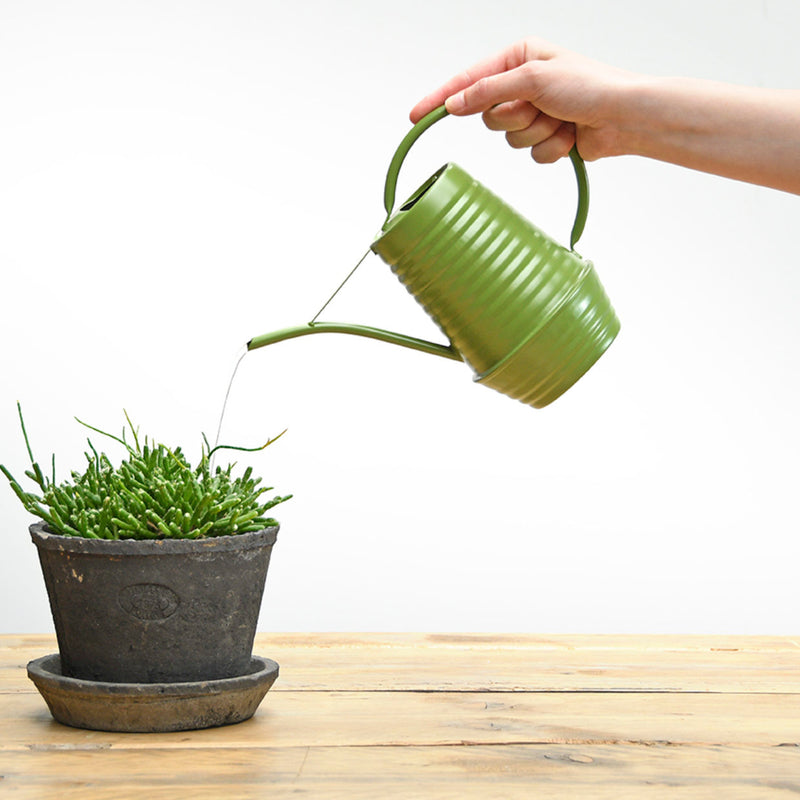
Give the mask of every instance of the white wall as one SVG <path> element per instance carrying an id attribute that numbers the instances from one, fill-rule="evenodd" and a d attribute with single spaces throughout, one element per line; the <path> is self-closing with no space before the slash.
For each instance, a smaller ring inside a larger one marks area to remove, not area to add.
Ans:
<path id="1" fill-rule="evenodd" d="M 620 338 L 587 377 L 552 407 L 537 412 L 472 383 L 468 368 L 366 340 L 320 335 L 248 354 L 234 384 L 222 439 L 245 444 L 289 428 L 281 442 L 250 460 L 278 490 L 297 495 L 278 515 L 283 525 L 269 575 L 262 630 L 384 630 L 785 633 L 798 631 L 798 363 L 800 276 L 796 243 L 800 198 L 631 158 L 590 164 L 593 203 L 581 251 L 593 260 L 624 324 Z M 229 374 L 246 340 L 267 330 L 307 321 L 365 249 L 381 222 L 382 177 L 414 101 L 450 74 L 523 35 L 534 33 L 629 69 L 783 87 L 798 85 L 800 8 L 794 0 L 653 0 L 528 0 L 276 2 L 265 0 L 117 2 L 1 0 L 0 5 L 0 317 L 3 375 L 0 391 L 0 460 L 18 473 L 27 465 L 14 402 L 22 400 L 34 447 L 43 462 L 55 450 L 61 475 L 82 462 L 85 436 L 72 415 L 119 431 L 126 408 L 145 432 L 198 453 L 201 430 L 213 435 Z M 569 164 L 539 167 L 472 120 L 446 120 L 415 146 L 402 176 L 404 194 L 447 159 L 455 160 L 554 235 L 566 239 L 575 198 Z M 46 599 L 24 512 L 1 486 L 0 632 L 52 630 Z M 438 337 L 433 325 L 380 261 L 372 256 L 325 315 Z"/>

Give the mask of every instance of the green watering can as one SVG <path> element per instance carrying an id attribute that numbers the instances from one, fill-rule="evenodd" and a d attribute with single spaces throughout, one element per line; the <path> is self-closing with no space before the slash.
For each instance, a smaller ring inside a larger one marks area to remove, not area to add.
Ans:
<path id="1" fill-rule="evenodd" d="M 388 265 L 451 341 L 448 346 L 376 328 L 345 323 L 313 322 L 255 337 L 246 345 L 251 350 L 302 335 L 331 332 L 361 335 L 467 363 L 474 369 L 475 381 L 537 408 L 545 407 L 572 386 L 606 350 L 619 331 L 619 322 L 591 264 L 573 251 L 585 225 L 588 208 L 588 183 L 584 163 L 574 147 L 570 156 L 578 180 L 579 202 L 568 249 L 561 246 L 451 162 L 430 177 L 394 212 L 397 176 L 407 152 L 422 132 L 448 114 L 442 105 L 413 126 L 396 151 L 387 174 L 383 201 L 388 217 L 371 247 Z"/>

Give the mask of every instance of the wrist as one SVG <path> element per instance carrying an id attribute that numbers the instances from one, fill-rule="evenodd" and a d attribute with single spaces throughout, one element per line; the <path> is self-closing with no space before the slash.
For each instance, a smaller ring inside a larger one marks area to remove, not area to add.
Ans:
<path id="1" fill-rule="evenodd" d="M 664 118 L 664 95 L 668 90 L 664 79 L 636 75 L 627 81 L 618 83 L 608 93 L 604 109 L 604 127 L 607 132 L 605 144 L 607 155 L 617 156 L 622 155 L 652 156 L 653 141 L 666 134 L 669 128 L 674 126 L 674 113 Z"/>
<path id="2" fill-rule="evenodd" d="M 652 111 L 657 105 L 655 80 L 645 76 L 614 69 L 610 74 L 601 74 L 591 90 L 591 112 L 587 114 L 584 121 L 578 124 L 580 151 L 587 160 L 624 155 L 642 155 L 653 124 Z"/>

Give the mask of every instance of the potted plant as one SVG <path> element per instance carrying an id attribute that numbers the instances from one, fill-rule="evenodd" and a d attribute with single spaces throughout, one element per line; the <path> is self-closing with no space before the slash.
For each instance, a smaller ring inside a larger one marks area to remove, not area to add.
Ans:
<path id="1" fill-rule="evenodd" d="M 30 662 L 27 670 L 57 720 L 74 726 L 111 730 L 180 730 L 232 723 L 249 718 L 277 676 L 277 663 L 253 656 L 252 648 L 271 552 L 280 526 L 267 512 L 289 496 L 263 497 L 272 489 L 262 486 L 250 467 L 235 477 L 234 464 L 213 467 L 215 453 L 220 450 L 257 451 L 269 446 L 277 437 L 256 448 L 210 446 L 204 436 L 199 464 L 192 466 L 180 447 L 172 448 L 140 436 L 127 414 L 121 437 L 78 422 L 122 446 L 125 456 L 117 466 L 89 440 L 85 469 L 58 483 L 55 474 L 55 457 L 48 476 L 34 458 L 20 407 L 19 420 L 32 467 L 25 473 L 37 488 L 27 492 L 4 465 L 0 467 L 23 506 L 40 520 L 29 528 L 38 552 L 56 630 L 59 653 Z"/>

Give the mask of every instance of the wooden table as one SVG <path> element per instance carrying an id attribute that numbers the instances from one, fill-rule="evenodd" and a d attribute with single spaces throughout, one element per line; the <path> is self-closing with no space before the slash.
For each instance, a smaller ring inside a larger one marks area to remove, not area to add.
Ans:
<path id="1" fill-rule="evenodd" d="M 230 727 L 170 734 L 115 734 L 72 729 L 55 723 L 24 672 L 27 661 L 56 650 L 52 636 L 0 636 L 0 796 L 27 798 L 269 798 L 525 798 L 718 798 L 797 798 L 800 788 L 800 640 L 776 637 L 588 636 L 385 634 L 259 634 L 254 652 L 280 662 L 281 675 L 252 720 Z"/>

